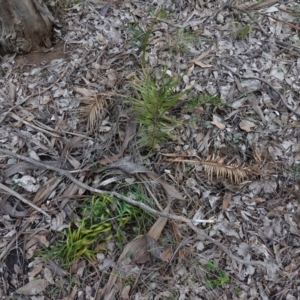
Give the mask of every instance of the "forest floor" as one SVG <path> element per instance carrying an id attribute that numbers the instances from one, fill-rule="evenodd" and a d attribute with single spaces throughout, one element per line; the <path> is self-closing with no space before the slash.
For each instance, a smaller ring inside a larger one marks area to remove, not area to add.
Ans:
<path id="1" fill-rule="evenodd" d="M 300 299 L 299 267 L 300 263 L 300 142 L 300 4 L 293 1 L 228 1 L 226 5 L 219 1 L 192 0 L 110 1 L 87 0 L 66 7 L 52 0 L 53 12 L 57 20 L 52 48 L 40 53 L 6 56 L 0 60 L 0 153 L 1 157 L 0 248 L 0 299 L 96 299 L 194 299 L 234 299 L 293 300 Z"/>

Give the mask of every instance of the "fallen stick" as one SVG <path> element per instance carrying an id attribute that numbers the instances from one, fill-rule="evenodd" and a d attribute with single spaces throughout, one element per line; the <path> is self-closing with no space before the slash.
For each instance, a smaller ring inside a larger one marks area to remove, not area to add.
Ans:
<path id="1" fill-rule="evenodd" d="M 7 192 L 20 200 L 24 203 L 30 206 L 34 209 L 46 216 L 46 217 L 50 219 L 51 217 L 51 216 L 38 207 L 30 201 L 26 199 L 21 195 L 15 191 L 7 187 L 1 183 L 0 184 L 0 189 L 1 189 Z"/>
<path id="2" fill-rule="evenodd" d="M 94 193 L 101 193 L 110 195 L 118 198 L 128 203 L 136 206 L 156 216 L 161 217 L 165 217 L 169 219 L 186 223 L 190 228 L 203 237 L 218 247 L 226 254 L 232 259 L 241 264 L 248 265 L 257 266 L 262 267 L 267 269 L 269 266 L 268 264 L 261 261 L 247 261 L 239 258 L 232 254 L 230 250 L 214 239 L 208 235 L 202 230 L 198 228 L 193 223 L 193 221 L 185 217 L 157 211 L 142 202 L 136 201 L 130 198 L 115 192 L 106 191 L 97 189 L 89 186 L 73 177 L 69 172 L 55 167 L 53 166 L 47 165 L 33 159 L 15 153 L 8 150 L 2 149 L 0 147 L 0 153 L 8 155 L 33 164 L 43 169 L 51 170 L 56 172 L 66 177 L 79 186 Z M 201 220 L 204 222 L 209 222 L 209 220 Z M 199 222 L 199 220 L 196 221 Z"/>

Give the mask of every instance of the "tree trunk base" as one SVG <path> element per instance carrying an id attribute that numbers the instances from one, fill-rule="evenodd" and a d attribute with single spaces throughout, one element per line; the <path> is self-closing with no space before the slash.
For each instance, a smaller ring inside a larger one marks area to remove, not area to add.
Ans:
<path id="1" fill-rule="evenodd" d="M 0 0 L 0 54 L 3 55 L 7 53 L 22 53 L 36 50 L 43 46 L 49 48 L 51 47 L 51 43 L 52 27 L 55 21 L 43 0 Z"/>

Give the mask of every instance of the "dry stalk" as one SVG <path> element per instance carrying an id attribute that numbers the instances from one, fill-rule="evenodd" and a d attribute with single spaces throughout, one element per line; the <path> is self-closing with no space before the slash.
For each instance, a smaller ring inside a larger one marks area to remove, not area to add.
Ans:
<path id="1" fill-rule="evenodd" d="M 24 203 L 30 206 L 34 209 L 46 216 L 47 218 L 51 218 L 51 216 L 38 207 L 34 204 L 15 191 L 7 187 L 1 183 L 0 184 L 0 189 L 1 189 L 7 192 L 20 200 Z"/>
<path id="2" fill-rule="evenodd" d="M 173 162 L 183 162 L 194 163 L 198 165 L 203 165 L 205 173 L 207 174 L 211 181 L 214 176 L 218 179 L 221 178 L 225 179 L 229 179 L 231 183 L 238 184 L 240 183 L 251 174 L 258 174 L 257 170 L 253 167 L 250 167 L 243 164 L 241 166 L 237 164 L 232 162 L 232 160 L 226 163 L 225 164 L 226 157 L 221 157 L 217 155 L 212 155 L 205 159 L 201 159 L 199 156 L 194 156 L 199 160 L 190 160 L 180 159 L 170 160 Z"/>

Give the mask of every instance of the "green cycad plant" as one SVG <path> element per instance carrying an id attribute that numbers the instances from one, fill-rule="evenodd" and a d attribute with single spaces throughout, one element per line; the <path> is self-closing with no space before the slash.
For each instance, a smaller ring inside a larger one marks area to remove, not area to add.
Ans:
<path id="1" fill-rule="evenodd" d="M 156 81 L 152 80 L 150 73 L 145 73 L 145 78 L 143 79 L 136 78 L 130 85 L 134 90 L 137 98 L 130 97 L 127 102 L 131 105 L 131 109 L 135 117 L 136 122 L 140 125 L 138 134 L 140 135 L 139 145 L 142 146 L 150 147 L 151 151 L 155 150 L 155 146 L 170 136 L 168 132 L 175 126 L 179 124 L 175 119 L 167 116 L 167 112 L 176 105 L 178 101 L 187 91 L 175 92 L 175 90 L 182 78 L 168 77 L 165 69 L 162 74 L 162 78 Z"/>
<path id="2" fill-rule="evenodd" d="M 158 12 L 154 17 L 149 27 L 145 29 L 138 24 L 138 22 L 134 22 L 136 23 L 130 27 L 130 36 L 131 42 L 133 46 L 138 48 L 142 53 L 141 64 L 142 68 L 145 68 L 146 62 L 146 51 L 151 34 L 155 25 L 157 21 L 157 17 L 159 16 L 160 11 L 158 11 Z"/>

